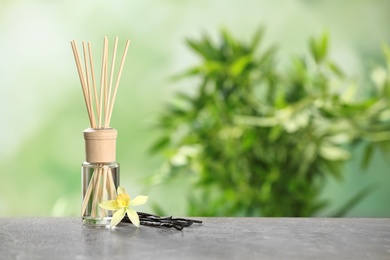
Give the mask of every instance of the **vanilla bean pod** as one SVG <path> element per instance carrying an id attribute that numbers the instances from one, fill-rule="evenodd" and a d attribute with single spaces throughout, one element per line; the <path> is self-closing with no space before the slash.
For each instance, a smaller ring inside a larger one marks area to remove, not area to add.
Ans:
<path id="1" fill-rule="evenodd" d="M 139 216 L 141 226 L 142 225 L 155 227 L 174 228 L 178 230 L 182 230 L 183 228 L 191 226 L 194 223 L 201 224 L 202 222 L 203 221 L 181 218 L 174 218 L 171 216 L 166 217 L 162 217 L 155 215 L 147 213 L 141 212 L 137 212 Z M 123 218 L 122 222 L 128 223 L 132 223 L 131 222 L 127 215 Z"/>

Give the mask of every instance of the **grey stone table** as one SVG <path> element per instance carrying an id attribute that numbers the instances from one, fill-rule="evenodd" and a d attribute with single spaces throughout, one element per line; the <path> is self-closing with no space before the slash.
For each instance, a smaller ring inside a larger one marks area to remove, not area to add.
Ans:
<path id="1" fill-rule="evenodd" d="M 140 230 L 129 224 L 125 224 L 114 229 L 84 225 L 79 218 L 0 218 L 0 259 L 136 259 L 140 260 L 151 259 L 305 259 L 390 259 L 390 219 L 283 218 L 200 218 L 204 222 L 200 225 L 194 225 L 181 231 L 173 229 L 160 228 L 141 226 Z"/>

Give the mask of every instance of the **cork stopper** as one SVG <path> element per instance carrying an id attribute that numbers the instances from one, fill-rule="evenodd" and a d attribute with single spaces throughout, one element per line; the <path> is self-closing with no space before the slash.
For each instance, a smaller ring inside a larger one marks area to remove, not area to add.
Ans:
<path id="1" fill-rule="evenodd" d="M 97 163 L 112 162 L 116 161 L 116 145 L 117 131 L 112 128 L 97 129 L 89 128 L 84 130 L 84 134 L 86 154 L 86 162 Z"/>

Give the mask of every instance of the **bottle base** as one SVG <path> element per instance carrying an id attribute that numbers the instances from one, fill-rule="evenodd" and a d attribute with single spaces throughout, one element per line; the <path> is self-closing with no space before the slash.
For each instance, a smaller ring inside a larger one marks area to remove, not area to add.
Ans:
<path id="1" fill-rule="evenodd" d="M 82 217 L 83 223 L 88 225 L 99 226 L 105 226 L 110 224 L 112 217 L 99 218 L 87 217 Z"/>

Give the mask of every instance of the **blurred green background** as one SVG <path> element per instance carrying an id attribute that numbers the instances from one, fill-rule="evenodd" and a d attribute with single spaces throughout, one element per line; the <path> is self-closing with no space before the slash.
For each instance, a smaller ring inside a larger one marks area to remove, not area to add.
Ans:
<path id="1" fill-rule="evenodd" d="M 147 150 L 159 134 L 152 126 L 155 119 L 176 90 L 186 91 L 187 82 L 172 82 L 169 77 L 191 65 L 198 60 L 183 43 L 186 38 L 198 38 L 204 31 L 214 36 L 222 26 L 227 28 L 236 36 L 248 39 L 261 24 L 266 28 L 266 42 L 277 43 L 279 47 L 278 58 L 281 63 L 286 62 L 291 55 L 306 52 L 308 39 L 327 30 L 331 37 L 331 57 L 339 63 L 346 72 L 358 81 L 364 81 L 371 64 L 381 63 L 381 43 L 390 43 L 389 17 L 390 2 L 383 0 L 348 0 L 340 1 L 310 0 L 292 1 L 287 0 L 265 1 L 246 0 L 236 1 L 208 0 L 101 1 L 52 1 L 2 0 L 0 8 L 0 115 L 1 128 L 0 141 L 0 216 L 79 216 L 81 202 L 80 185 L 80 166 L 84 158 L 84 144 L 82 132 L 89 124 L 70 44 L 72 39 L 90 41 L 94 49 L 94 57 L 100 57 L 103 36 L 112 40 L 119 35 L 121 51 L 126 39 L 132 40 L 129 50 L 110 126 L 118 129 L 117 159 L 121 165 L 121 184 L 126 187 L 130 195 L 144 194 L 150 196 L 150 203 L 138 210 L 151 211 L 150 205 L 155 202 L 166 212 L 175 215 L 186 215 L 186 199 L 184 192 L 190 185 L 183 176 L 167 184 L 155 187 L 148 187 L 144 180 L 158 171 L 164 161 L 162 157 L 148 155 Z M 323 196 L 330 199 L 332 203 L 321 215 L 326 216 L 340 205 L 342 201 L 371 183 L 379 183 L 378 188 L 346 215 L 357 217 L 390 217 L 390 178 L 389 165 L 385 158 L 377 154 L 368 169 L 363 172 L 359 167 L 362 154 L 356 153 L 345 168 L 345 178 L 341 184 L 331 179 L 327 182 Z"/>

